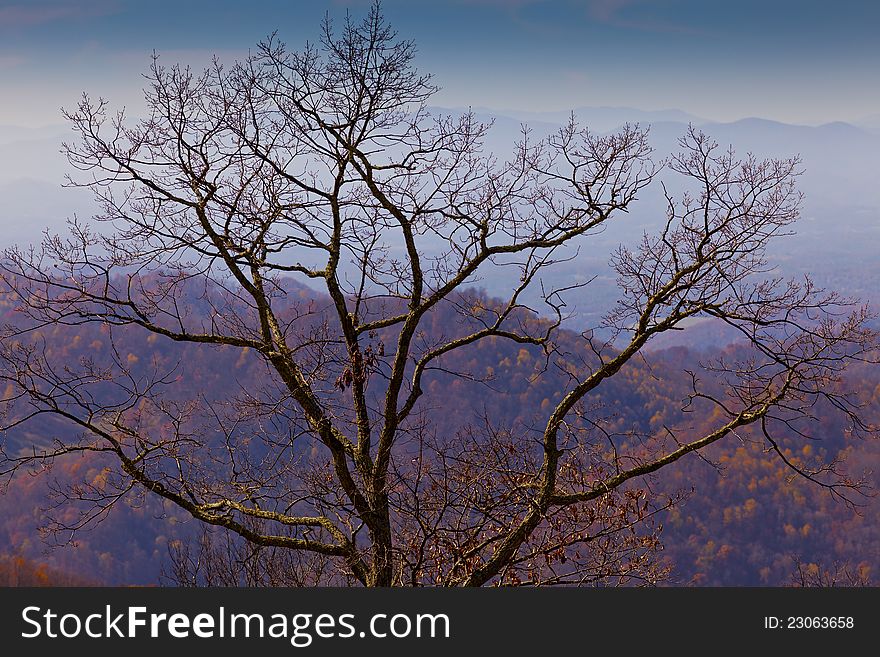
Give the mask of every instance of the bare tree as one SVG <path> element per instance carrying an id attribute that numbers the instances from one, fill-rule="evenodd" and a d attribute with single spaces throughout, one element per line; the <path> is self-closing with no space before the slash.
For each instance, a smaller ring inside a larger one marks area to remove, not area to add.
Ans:
<path id="1" fill-rule="evenodd" d="M 854 433 L 867 432 L 854 401 L 833 385 L 849 361 L 866 358 L 876 337 L 864 326 L 869 312 L 811 284 L 772 277 L 765 251 L 799 216 L 798 160 L 739 159 L 693 128 L 682 137 L 680 155 L 654 162 L 645 131 L 634 125 L 600 137 L 571 121 L 549 139 L 534 141 L 527 130 L 509 162 L 483 152 L 488 128 L 472 115 L 441 116 L 427 110 L 433 83 L 413 68 L 414 45 L 395 36 L 375 4 L 361 23 L 347 19 L 338 32 L 326 20 L 319 44 L 292 53 L 273 36 L 228 70 L 217 63 L 201 73 L 153 61 L 145 94 L 150 115 L 135 122 L 86 96 L 66 115 L 79 139 L 65 148 L 78 185 L 92 189 L 102 206 L 100 231 L 73 220 L 68 236 L 48 236 L 39 249 L 6 249 L 0 268 L 6 286 L 17 295 L 22 318 L 1 337 L 7 430 L 44 414 L 63 418 L 70 430 L 60 431 L 51 447 L 6 453 L 2 462 L 7 475 L 74 453 L 97 452 L 113 456 L 117 466 L 104 486 L 76 489 L 99 515 L 132 490 L 159 496 L 203 522 L 240 537 L 246 550 L 283 552 L 295 583 L 354 582 L 370 586 L 651 582 L 663 576 L 652 519 L 670 500 L 654 500 L 643 486 L 650 474 L 750 426 L 777 454 L 779 431 L 805 436 L 818 406 L 843 413 Z M 716 317 L 739 330 L 752 347 L 746 359 L 710 365 L 711 385 L 693 373 L 688 408 L 714 421 L 709 432 L 669 426 L 658 434 L 624 441 L 590 405 L 591 394 L 633 360 L 652 337 L 699 316 Z M 477 379 L 484 375 L 453 367 L 455 354 L 488 340 L 509 341 L 543 352 L 544 367 L 563 372 L 570 382 L 537 426 L 508 426 L 490 418 L 451 436 L 436 436 L 426 416 L 426 382 L 441 373 Z M 264 386 L 225 400 L 174 398 L 171 372 L 134 366 L 111 348 L 99 359 L 57 364 L 47 354 L 43 329 L 99 322 L 112 337 L 124 329 L 206 348 L 249 350 L 265 362 Z M 664 229 L 612 255 L 622 297 L 597 330 L 583 334 L 577 351 L 559 349 L 565 290 L 546 288 L 543 275 L 627 209 L 660 173 L 678 177 L 689 192 L 668 195 Z M 808 467 L 790 461 L 791 468 L 844 498 L 864 488 L 829 462 Z M 507 298 L 489 303 L 466 290 L 486 270 L 511 273 Z M 326 290 L 327 308 L 287 294 L 296 278 Z M 440 310 L 459 315 L 455 334 L 431 334 L 426 320 Z M 540 315 L 526 305 L 537 296 L 544 301 Z M 269 581 L 257 571 L 247 582 Z"/>

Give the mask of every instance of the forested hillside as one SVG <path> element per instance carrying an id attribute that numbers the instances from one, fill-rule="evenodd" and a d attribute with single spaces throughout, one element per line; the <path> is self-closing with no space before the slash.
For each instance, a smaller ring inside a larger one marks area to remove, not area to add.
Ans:
<path id="1" fill-rule="evenodd" d="M 851 494 L 851 505 L 821 486 L 796 475 L 753 430 L 746 429 L 699 456 L 693 455 L 662 471 L 650 482 L 649 493 L 658 500 L 670 496 L 681 500 L 655 518 L 664 550 L 655 555 L 670 567 L 668 583 L 708 585 L 777 585 L 791 583 L 800 563 L 802 573 L 847 572 L 851 583 L 871 581 L 880 570 L 880 506 L 874 498 Z M 153 499 L 131 494 L 103 515 L 55 494 L 72 485 L 76 496 L 89 498 L 88 490 L 101 491 L 110 473 L 101 455 L 58 459 L 50 469 L 16 475 L 0 497 L 0 555 L 37 561 L 43 573 L 74 572 L 75 579 L 114 584 L 156 584 L 168 562 L 170 544 L 193 537 L 196 523 Z M 574 333 L 560 333 L 557 355 L 551 367 L 539 349 L 491 339 L 457 352 L 448 369 L 472 373 L 468 378 L 435 371 L 426 378 L 423 412 L 432 433 L 440 442 L 485 421 L 512 428 L 539 425 L 547 408 L 555 404 L 568 386 L 568 371 L 590 357 Z M 176 373 L 165 394 L 180 402 L 192 398 L 223 399 L 265 384 L 266 370 L 245 348 L 182 346 L 133 328 L 88 325 L 47 327 L 22 338 L 43 345 L 57 367 L 91 358 L 98 362 L 112 349 L 130 365 L 132 373 L 166 370 Z M 736 343 L 692 348 L 661 345 L 598 388 L 585 412 L 605 418 L 604 428 L 619 442 L 646 440 L 662 435 L 668 426 L 707 430 L 713 418 L 682 411 L 691 379 L 688 370 L 710 378 L 701 365 L 714 357 L 733 357 L 745 346 Z M 797 467 L 818 457 L 841 460 L 852 477 L 880 469 L 880 443 L 875 440 L 851 440 L 844 425 L 821 419 L 811 441 L 795 436 L 779 445 L 784 457 Z M 40 417 L 2 437 L 6 453 L 41 448 L 72 427 Z M 880 371 L 868 366 L 850 371 L 843 385 L 861 395 L 869 421 L 880 422 Z M 441 307 L 425 321 L 426 335 L 455 335 L 459 315 Z M 288 285 L 290 304 L 306 304 L 314 311 L 302 321 L 318 322 L 326 302 L 307 288 Z M 0 298 L 4 323 L 17 322 L 14 299 L 5 291 Z M 460 301 L 491 306 L 492 301 L 475 292 Z M 880 487 L 877 474 L 869 475 L 875 488 Z M 199 312 L 198 299 L 192 299 L 192 312 Z"/>

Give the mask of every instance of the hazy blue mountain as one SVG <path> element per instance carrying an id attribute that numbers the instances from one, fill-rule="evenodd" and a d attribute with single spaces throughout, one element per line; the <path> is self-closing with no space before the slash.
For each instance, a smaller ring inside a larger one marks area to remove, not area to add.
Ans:
<path id="1" fill-rule="evenodd" d="M 672 122 L 702 124 L 708 120 L 677 109 L 651 110 L 644 110 L 628 107 L 603 107 L 582 107 L 570 110 L 547 112 L 531 112 L 511 110 L 493 110 L 486 108 L 473 108 L 476 113 L 507 117 L 520 122 L 526 122 L 532 125 L 536 123 L 547 123 L 559 125 L 567 122 L 572 111 L 579 122 L 590 127 L 592 131 L 601 132 L 609 131 L 625 123 L 633 123 L 648 124 L 658 122 Z"/>
<path id="2" fill-rule="evenodd" d="M 28 127 L 16 125 L 4 124 L 0 124 L 0 144 L 15 141 L 41 139 L 48 137 L 59 137 L 63 135 L 71 134 L 69 127 L 65 124 L 60 123 L 37 127 Z"/>
<path id="3" fill-rule="evenodd" d="M 3 231 L 0 240 L 0 248 L 16 243 L 31 243 L 39 241 L 44 229 L 63 230 L 66 220 L 75 214 L 82 218 L 89 218 L 96 210 L 90 192 L 80 189 L 63 188 L 64 177 L 70 170 L 67 160 L 61 152 L 62 142 L 76 137 L 65 123 L 33 128 L 0 124 L 0 199 L 0 225 Z"/>
<path id="4" fill-rule="evenodd" d="M 880 134 L 880 114 L 874 114 L 852 122 L 857 126 L 870 132 Z"/>
<path id="5" fill-rule="evenodd" d="M 870 120 L 857 125 L 838 122 L 817 126 L 794 125 L 754 117 L 727 123 L 709 122 L 679 110 L 645 111 L 629 108 L 595 107 L 575 110 L 580 121 L 596 133 L 607 133 L 626 122 L 638 122 L 650 127 L 650 139 L 659 159 L 675 151 L 689 123 L 697 124 L 723 147 L 732 145 L 741 156 L 750 151 L 761 157 L 787 157 L 800 154 L 804 172 L 799 185 L 805 196 L 801 221 L 795 226 L 798 234 L 771 250 L 773 260 L 787 275 L 811 272 L 820 283 L 865 298 L 880 300 L 880 270 L 875 261 L 880 248 L 880 136 L 869 129 Z M 64 220 L 75 213 L 86 219 L 95 209 L 87 191 L 61 188 L 68 166 L 60 151 L 61 141 L 72 136 L 65 125 L 29 129 L 0 125 L 0 224 L 4 229 L 3 244 L 36 242 L 45 228 L 63 229 Z M 558 267 L 546 281 L 548 286 L 595 280 L 569 300 L 575 323 L 582 327 L 594 325 L 616 300 L 615 278 L 606 265 L 613 250 L 619 243 L 633 243 L 645 232 L 655 231 L 664 219 L 664 204 L 659 185 L 644 190 L 628 214 L 620 216 L 581 248 L 577 258 Z M 535 141 L 555 132 L 568 117 L 564 112 L 512 112 L 473 108 L 478 120 L 493 124 L 485 142 L 485 149 L 503 160 L 513 153 L 514 144 L 522 138 L 522 126 L 527 124 Z M 505 271 L 486 270 L 475 282 L 490 294 L 502 294 L 509 284 Z M 661 175 L 673 191 L 677 191 L 675 176 Z M 436 113 L 459 114 L 467 110 L 432 108 Z"/>
<path id="6" fill-rule="evenodd" d="M 60 135 L 49 135 L 0 141 L 0 181 L 7 181 L 12 179 L 29 177 L 61 182 L 68 169 L 67 161 L 60 152 L 62 142 L 64 138 Z"/>
<path id="7" fill-rule="evenodd" d="M 803 174 L 798 184 L 805 195 L 801 220 L 794 228 L 797 234 L 778 242 L 769 255 L 785 276 L 810 273 L 819 284 L 860 298 L 880 302 L 880 270 L 876 259 L 880 242 L 880 135 L 854 125 L 838 122 L 816 126 L 794 125 L 758 118 L 749 118 L 729 123 L 705 122 L 698 126 L 725 148 L 731 144 L 741 157 L 750 152 L 759 157 L 801 157 Z M 635 242 L 643 233 L 656 230 L 664 219 L 664 206 L 659 185 L 644 190 L 628 214 L 616 217 L 602 234 L 591 237 L 574 260 L 560 265 L 545 283 L 563 285 L 595 278 L 589 286 L 568 300 L 575 313 L 574 322 L 583 326 L 594 325 L 613 304 L 617 295 L 613 274 L 606 265 L 617 244 Z M 678 150 L 678 140 L 688 129 L 688 121 L 657 120 L 648 122 L 651 143 L 659 159 Z M 511 126 L 511 117 L 481 109 L 477 115 L 484 120 L 495 115 L 496 123 L 487 140 L 487 148 L 496 153 L 510 153 L 511 135 L 520 131 L 518 122 Z M 491 294 L 504 288 L 500 273 L 489 272 L 481 282 Z M 552 133 L 553 123 L 546 120 L 533 125 L 535 137 Z M 660 174 L 674 192 L 679 191 L 675 175 Z M 633 117 L 622 111 L 617 124 L 604 131 L 609 132 Z M 585 123 L 596 132 L 602 132 L 596 125 Z M 696 335 L 688 336 L 680 334 L 684 343 Z"/>

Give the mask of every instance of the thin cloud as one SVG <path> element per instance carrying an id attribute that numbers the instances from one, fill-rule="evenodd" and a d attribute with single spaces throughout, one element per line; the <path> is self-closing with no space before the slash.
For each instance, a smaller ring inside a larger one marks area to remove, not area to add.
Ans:
<path id="1" fill-rule="evenodd" d="M 551 4 L 564 6 L 579 14 L 584 15 L 593 22 L 614 27 L 642 31 L 696 34 L 698 30 L 681 22 L 664 18 L 659 18 L 649 10 L 654 9 L 661 9 L 665 3 L 661 0 L 457 0 L 458 4 L 464 5 L 493 7 L 505 11 L 526 27 L 537 27 L 535 17 L 526 18 L 521 10 L 541 4 Z M 346 0 L 335 0 L 340 3 Z"/>
<path id="2" fill-rule="evenodd" d="M 547 1 L 545 0 L 459 0 L 460 4 L 483 5 L 488 5 L 503 8 L 517 8 L 528 5 Z"/>
<path id="3" fill-rule="evenodd" d="M 656 0 L 586 0 L 587 11 L 590 19 L 616 27 L 656 32 L 669 32 L 694 34 L 700 31 L 675 21 L 642 16 L 633 16 L 633 10 L 659 4 Z"/>
<path id="4" fill-rule="evenodd" d="M 63 20 L 97 16 L 112 13 L 115 8 L 113 4 L 104 2 L 90 3 L 69 2 L 63 3 L 41 4 L 37 3 L 29 4 L 13 4 L 0 7 L 0 29 L 17 29 L 53 23 Z"/>
<path id="5" fill-rule="evenodd" d="M 0 8 L 0 28 L 17 28 L 48 23 L 67 18 L 76 14 L 76 8 L 71 6 L 38 7 L 25 5 L 13 5 Z"/>
<path id="6" fill-rule="evenodd" d="M 633 0 L 588 0 L 588 10 L 591 17 L 602 22 L 613 22 L 619 19 L 618 12 L 622 9 L 635 3 Z"/>

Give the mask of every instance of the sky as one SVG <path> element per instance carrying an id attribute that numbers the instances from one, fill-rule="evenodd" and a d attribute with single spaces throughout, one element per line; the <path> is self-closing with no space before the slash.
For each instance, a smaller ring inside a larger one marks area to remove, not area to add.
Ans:
<path id="1" fill-rule="evenodd" d="M 431 104 L 449 107 L 485 107 L 497 110 L 556 111 L 588 106 L 625 106 L 648 110 L 676 108 L 710 120 L 731 121 L 750 116 L 814 125 L 834 121 L 855 121 L 880 113 L 880 2 L 868 0 L 498 0 L 384 0 L 383 12 L 402 37 L 414 40 L 418 48 L 417 66 L 442 88 Z M 152 50 L 157 51 L 165 63 L 206 64 L 214 53 L 226 62 L 245 57 L 248 49 L 273 32 L 295 50 L 317 37 L 320 20 L 327 13 L 338 22 L 348 10 L 357 16 L 365 12 L 367 0 L 246 0 L 150 0 L 0 0 L 0 125 L 37 126 L 61 122 L 60 107 L 73 107 L 83 90 L 136 110 Z"/>

